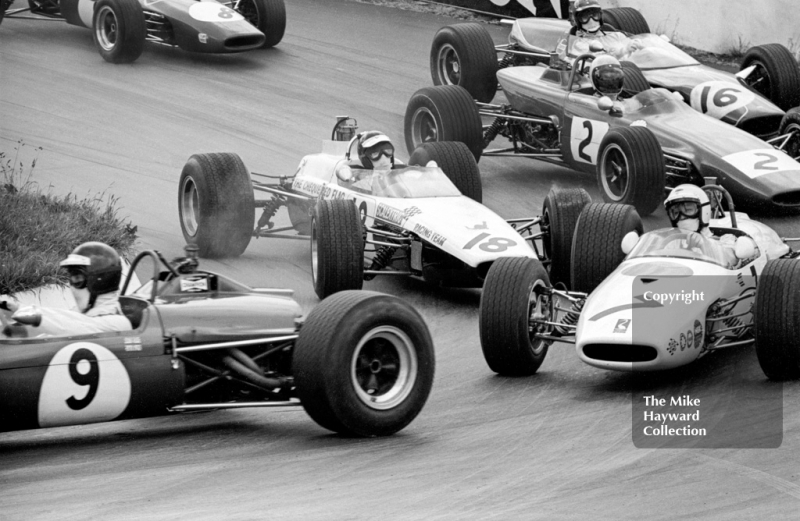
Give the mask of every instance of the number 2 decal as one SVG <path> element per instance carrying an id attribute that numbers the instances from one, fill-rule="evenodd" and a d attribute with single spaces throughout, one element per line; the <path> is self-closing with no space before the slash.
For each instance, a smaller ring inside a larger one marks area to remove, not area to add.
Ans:
<path id="1" fill-rule="evenodd" d="M 40 427 L 45 427 L 106 421 L 114 419 L 124 412 L 128 405 L 131 395 L 131 381 L 123 363 L 107 348 L 93 342 L 77 342 L 66 345 L 58 350 L 49 363 L 44 375 L 39 393 L 38 412 L 38 420 Z"/>
<path id="2" fill-rule="evenodd" d="M 575 116 L 572 121 L 571 130 L 570 141 L 572 156 L 575 161 L 591 164 L 596 164 L 599 146 L 603 138 L 609 130 L 609 124 L 601 121 L 591 120 Z"/>
<path id="3" fill-rule="evenodd" d="M 778 162 L 779 158 L 769 153 L 760 152 L 753 154 L 757 157 L 767 158 L 760 161 L 756 162 L 753 168 L 756 170 L 771 171 L 776 171 L 780 169 L 776 166 L 770 166 Z"/>
<path id="4" fill-rule="evenodd" d="M 754 178 L 779 172 L 796 172 L 800 173 L 797 162 L 780 150 L 772 149 L 755 149 L 736 153 L 725 156 L 722 159 L 736 168 L 750 178 Z"/>
<path id="5" fill-rule="evenodd" d="M 478 235 L 467 243 L 462 249 L 467 250 L 472 249 L 477 243 L 480 250 L 493 253 L 505 252 L 510 247 L 517 246 L 516 242 L 510 239 L 499 237 L 493 237 L 488 233 L 485 232 Z"/>
<path id="6" fill-rule="evenodd" d="M 586 138 L 580 142 L 578 149 L 578 153 L 579 157 L 587 162 L 592 162 L 592 157 L 585 153 L 586 148 L 591 142 L 593 134 L 593 130 L 592 125 L 590 120 L 585 120 L 583 123 L 583 127 L 588 130 L 588 134 Z"/>

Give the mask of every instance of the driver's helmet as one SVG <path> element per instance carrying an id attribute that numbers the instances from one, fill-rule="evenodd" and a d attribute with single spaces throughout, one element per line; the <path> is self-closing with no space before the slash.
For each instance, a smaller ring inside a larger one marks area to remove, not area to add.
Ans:
<path id="1" fill-rule="evenodd" d="M 87 290 L 90 295 L 90 307 L 98 295 L 115 291 L 119 288 L 122 272 L 121 259 L 115 250 L 102 242 L 87 242 L 76 247 L 66 259 L 60 262 L 59 266 L 67 270 L 70 280 L 70 287 L 79 290 Z"/>
<path id="2" fill-rule="evenodd" d="M 667 214 L 673 227 L 677 227 L 683 230 L 700 232 L 709 225 L 711 217 L 711 210 L 709 197 L 702 188 L 689 184 L 682 184 L 672 190 L 664 203 Z"/>
<path id="3" fill-rule="evenodd" d="M 623 88 L 624 78 L 624 72 L 619 61 L 611 55 L 603 54 L 594 59 L 590 67 L 589 75 L 595 91 L 602 95 L 614 98 L 620 94 Z"/>
<path id="4" fill-rule="evenodd" d="M 380 131 L 368 131 L 361 134 L 358 139 L 357 153 L 362 165 L 367 169 L 371 169 L 375 168 L 375 164 L 383 155 L 390 160 L 390 166 L 394 166 L 394 147 L 388 137 Z"/>
<path id="5" fill-rule="evenodd" d="M 598 28 L 603 27 L 603 12 L 598 0 L 576 0 L 571 5 L 570 22 L 580 30 L 584 30 L 584 25 L 588 23 L 591 18 L 598 22 Z"/>

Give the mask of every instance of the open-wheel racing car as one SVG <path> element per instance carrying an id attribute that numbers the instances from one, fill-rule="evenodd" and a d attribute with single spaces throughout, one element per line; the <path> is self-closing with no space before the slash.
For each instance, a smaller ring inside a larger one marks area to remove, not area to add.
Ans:
<path id="1" fill-rule="evenodd" d="M 679 95 L 662 88 L 649 88 L 629 97 L 620 96 L 615 102 L 608 96 L 599 96 L 585 71 L 594 60 L 606 56 L 589 53 L 578 56 L 570 68 L 553 65 L 522 66 L 498 70 L 497 77 L 508 100 L 507 104 L 478 103 L 461 85 L 446 85 L 422 88 L 409 99 L 405 117 L 405 138 L 409 151 L 429 141 L 463 141 L 476 156 L 524 156 L 567 166 L 580 172 L 594 173 L 605 201 L 634 205 L 642 216 L 655 210 L 663 199 L 664 188 L 686 183 L 702 186 L 706 177 L 713 178 L 740 202 L 755 208 L 791 208 L 800 206 L 800 164 L 793 158 L 799 154 L 800 113 L 791 110 L 784 117 L 789 134 L 778 136 L 767 142 L 738 128 L 693 110 Z M 511 146 L 488 148 L 498 135 L 509 140 Z M 481 117 L 491 118 L 484 126 Z"/>
<path id="2" fill-rule="evenodd" d="M 344 435 L 387 436 L 404 428 L 419 414 L 431 390 L 435 367 L 432 341 L 425 322 L 411 306 L 395 297 L 372 292 L 343 292 L 323 301 L 303 320 L 299 305 L 288 296 L 292 291 L 251 288 L 216 273 L 199 270 L 194 254 L 168 264 L 158 252 L 148 251 L 136 256 L 130 274 L 144 258 L 153 259 L 153 277 L 137 290 L 125 296 L 131 274 L 122 285 L 121 307 L 134 329 L 127 331 L 67 336 L 36 336 L 44 314 L 34 308 L 21 308 L 13 314 L 0 309 L 3 330 L 0 340 L 0 431 L 92 423 L 192 411 L 253 407 L 303 407 L 320 426 Z"/>
<path id="3" fill-rule="evenodd" d="M 426 143 L 413 152 L 407 166 L 396 161 L 393 169 L 382 172 L 362 167 L 357 157 L 354 119 L 342 118 L 334 129 L 332 140 L 324 142 L 323 152 L 304 156 L 294 176 L 271 176 L 253 172 L 252 177 L 236 154 L 196 154 L 184 165 L 179 184 L 180 221 L 186 242 L 198 245 L 201 256 L 237 256 L 244 251 L 252 237 L 310 239 L 312 277 L 316 292 L 321 298 L 341 290 L 362 288 L 363 281 L 381 275 L 409 276 L 450 287 L 482 287 L 484 275 L 493 261 L 502 256 L 541 257 L 532 247 L 531 227 L 539 222 L 528 219 L 505 220 L 481 204 L 480 172 L 472 155 L 463 143 L 451 142 Z M 286 206 L 292 227 L 275 228 L 271 220 L 282 206 Z M 269 200 L 254 201 L 254 190 L 272 194 Z M 256 207 L 264 207 L 253 230 Z M 287 235 L 288 229 L 301 235 Z M 270 176 L 278 182 L 266 182 Z"/>
<path id="4" fill-rule="evenodd" d="M 554 200 L 551 223 L 554 230 L 574 230 L 574 238 L 568 232 L 556 238 L 560 244 L 572 244 L 569 291 L 562 280 L 552 282 L 547 270 L 535 259 L 498 259 L 489 271 L 480 306 L 480 334 L 483 353 L 490 368 L 501 375 L 518 376 L 535 374 L 553 342 L 575 343 L 580 360 L 595 367 L 623 371 L 654 371 L 686 365 L 716 350 L 754 344 L 762 371 L 773 380 L 800 378 L 800 345 L 795 334 L 800 323 L 800 259 L 772 229 L 734 210 L 731 197 L 720 186 L 704 186 L 712 202 L 711 237 L 677 228 L 661 229 L 642 234 L 642 223 L 636 210 L 627 204 L 589 204 L 576 216 L 573 204 L 565 214 L 560 208 L 561 195 L 554 189 L 548 197 Z M 735 254 L 725 250 L 721 238 L 727 235 L 735 239 Z M 728 212 L 721 210 L 723 196 L 728 201 Z M 514 288 L 503 293 L 492 288 Z"/>
<path id="5" fill-rule="evenodd" d="M 703 65 L 661 36 L 651 33 L 648 23 L 637 9 L 623 7 L 603 9 L 604 28 L 606 34 L 619 31 L 626 36 L 625 42 L 636 41 L 636 48 L 626 49 L 620 59 L 626 72 L 625 89 L 630 95 L 652 87 L 666 88 L 680 94 L 692 108 L 766 139 L 785 133 L 790 123 L 797 132 L 800 114 L 784 118 L 785 112 L 800 104 L 800 70 L 792 53 L 781 44 L 769 44 L 752 47 L 744 55 L 737 75 Z M 571 27 L 569 21 L 543 18 L 523 18 L 508 22 L 512 25 L 508 44 L 495 46 L 486 28 L 480 23 L 456 24 L 444 27 L 434 37 L 430 58 L 431 75 L 435 85 L 459 85 L 465 87 L 478 102 L 491 103 L 498 87 L 496 73 L 504 68 L 560 62 L 560 66 L 569 67 L 563 60 L 570 61 L 583 52 L 576 48 L 575 27 Z"/>
<path id="6" fill-rule="evenodd" d="M 114 63 L 128 63 L 134 61 L 141 55 L 146 41 L 168 46 L 176 46 L 188 51 L 204 53 L 235 53 L 277 45 L 283 37 L 286 23 L 285 0 L 28 0 L 28 7 L 12 8 L 13 0 L 0 0 L 0 22 L 5 19 L 64 20 L 69 24 L 92 29 L 94 42 L 100 54 L 106 61 Z"/>

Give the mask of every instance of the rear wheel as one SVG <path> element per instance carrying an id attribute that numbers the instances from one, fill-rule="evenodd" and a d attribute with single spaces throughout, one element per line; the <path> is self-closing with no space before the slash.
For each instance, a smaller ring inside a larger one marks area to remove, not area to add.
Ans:
<path id="1" fill-rule="evenodd" d="M 298 394 L 306 411 L 320 426 L 341 434 L 360 436 L 387 436 L 399 431 L 409 424 L 422 410 L 433 384 L 435 365 L 433 342 L 424 320 L 410 305 L 395 297 L 372 292 L 348 292 L 339 293 L 321 302 L 309 315 L 302 327 L 293 352 L 293 371 Z"/>
<path id="2" fill-rule="evenodd" d="M 544 255 L 550 260 L 549 271 L 549 277 L 552 284 L 563 283 L 569 286 L 571 273 L 571 253 L 575 226 L 584 207 L 592 202 L 588 193 L 583 189 L 551 189 L 546 198 L 543 206 L 541 228 L 545 233 L 543 240 Z"/>
<path id="3" fill-rule="evenodd" d="M 786 113 L 782 119 L 779 131 L 779 135 L 790 135 L 788 139 L 781 149 L 796 160 L 800 158 L 800 108 L 793 108 Z"/>
<path id="4" fill-rule="evenodd" d="M 483 25 L 478 23 L 464 23 L 447 26 L 440 29 L 435 36 L 432 45 L 430 57 L 431 76 L 435 85 L 458 85 L 465 88 L 478 102 L 489 103 L 493 98 L 497 89 L 497 61 L 494 43 L 489 33 Z"/>
<path id="5" fill-rule="evenodd" d="M 465 144 L 461 142 L 429 142 L 421 145 L 414 151 L 409 160 L 409 165 L 425 166 L 431 160 L 435 161 L 441 169 L 459 190 L 464 195 L 478 202 L 482 202 L 482 188 L 479 168 L 472 154 Z"/>
<path id="6" fill-rule="evenodd" d="M 608 202 L 634 205 L 641 215 L 649 215 L 662 203 L 666 177 L 663 153 L 656 136 L 646 127 L 631 126 L 612 129 L 604 136 L 599 148 L 597 168 L 598 184 L 604 198 Z"/>
<path id="7" fill-rule="evenodd" d="M 550 342 L 535 338 L 536 334 L 548 332 L 551 328 L 543 325 L 531 325 L 531 319 L 550 320 L 550 296 L 543 291 L 551 286 L 546 270 L 538 260 L 524 257 L 512 258 L 507 257 L 496 260 L 488 271 L 483 288 L 479 312 L 480 318 L 479 324 L 481 344 L 484 357 L 491 370 L 499 374 L 509 376 L 525 376 L 534 374 L 543 362 Z"/>
<path id="8" fill-rule="evenodd" d="M 624 72 L 623 94 L 627 97 L 631 97 L 650 88 L 650 85 L 640 69 L 635 63 L 628 61 L 622 61 L 621 65 Z"/>
<path id="9" fill-rule="evenodd" d="M 619 31 L 635 35 L 647 33 L 651 32 L 648 24 L 645 18 L 637 9 L 628 7 L 620 7 L 616 8 L 603 9 L 603 19 L 604 23 L 609 24 Z"/>
<path id="10" fill-rule="evenodd" d="M 460 141 L 465 143 L 478 162 L 483 148 L 483 134 L 482 123 L 476 106 L 470 94 L 462 87 L 454 85 L 423 88 L 414 93 L 407 105 L 404 124 L 407 149 L 412 154 L 422 143 L 441 141 Z"/>
<path id="11" fill-rule="evenodd" d="M 800 330 L 800 308 L 797 297 L 800 292 L 800 262 L 794 259 L 778 259 L 768 261 L 760 277 L 754 305 L 754 319 L 755 347 L 760 366 L 768 378 L 779 381 L 800 378 L 800 340 L 797 335 Z"/>
<path id="12" fill-rule="evenodd" d="M 192 155 L 182 170 L 179 183 L 179 210 L 182 232 L 187 243 L 197 245 L 200 257 L 235 257 L 241 255 L 248 246 L 254 228 L 255 204 L 253 191 L 248 171 L 238 155 L 229 153 L 212 153 Z"/>
<path id="13" fill-rule="evenodd" d="M 572 263 L 571 290 L 590 293 L 621 263 L 625 256 L 621 248 L 622 240 L 627 233 L 635 230 L 640 236 L 643 232 L 642 220 L 636 210 L 630 205 L 595 203 L 587 206 L 581 214 L 576 225 L 572 248 Z"/>
<path id="14" fill-rule="evenodd" d="M 754 71 L 745 79 L 745 83 L 750 87 L 761 94 L 783 110 L 787 111 L 791 108 L 800 104 L 800 73 L 797 62 L 792 53 L 781 44 L 766 44 L 749 49 L 742 60 L 740 70 L 755 65 Z"/>
<path id="15" fill-rule="evenodd" d="M 362 288 L 364 276 L 364 247 L 361 218 L 352 200 L 319 200 L 311 220 L 311 235 L 310 246 L 312 273 L 312 278 L 316 294 L 322 299 L 337 292 L 345 290 L 358 290 Z"/>
<path id="16" fill-rule="evenodd" d="M 92 25 L 94 42 L 104 60 L 113 63 L 129 63 L 135 61 L 142 53 L 144 46 L 146 32 L 144 15 L 143 10 L 138 0 L 99 0 L 95 5 Z"/>
<path id="17" fill-rule="evenodd" d="M 282 39 L 285 33 L 286 21 L 286 13 L 284 0 L 242 0 L 238 5 L 237 11 L 252 25 L 261 31 L 267 37 L 261 48 L 268 48 L 277 45 Z M 237 5 L 234 1 L 233 5 Z"/>

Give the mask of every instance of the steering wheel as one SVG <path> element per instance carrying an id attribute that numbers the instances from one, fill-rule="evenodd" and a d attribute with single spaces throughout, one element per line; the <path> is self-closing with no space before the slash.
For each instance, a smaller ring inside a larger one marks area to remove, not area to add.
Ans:
<path id="1" fill-rule="evenodd" d="M 150 303 L 154 303 L 158 292 L 158 286 L 160 270 L 159 271 L 160 264 L 164 266 L 168 269 L 172 276 L 179 277 L 178 272 L 164 258 L 161 253 L 155 250 L 148 250 L 140 253 L 136 256 L 130 267 L 126 278 L 121 290 L 120 295 L 125 295 L 128 287 L 136 268 L 141 260 L 150 256 L 153 260 L 153 276 L 151 280 L 152 284 L 151 293 L 149 300 Z"/>

